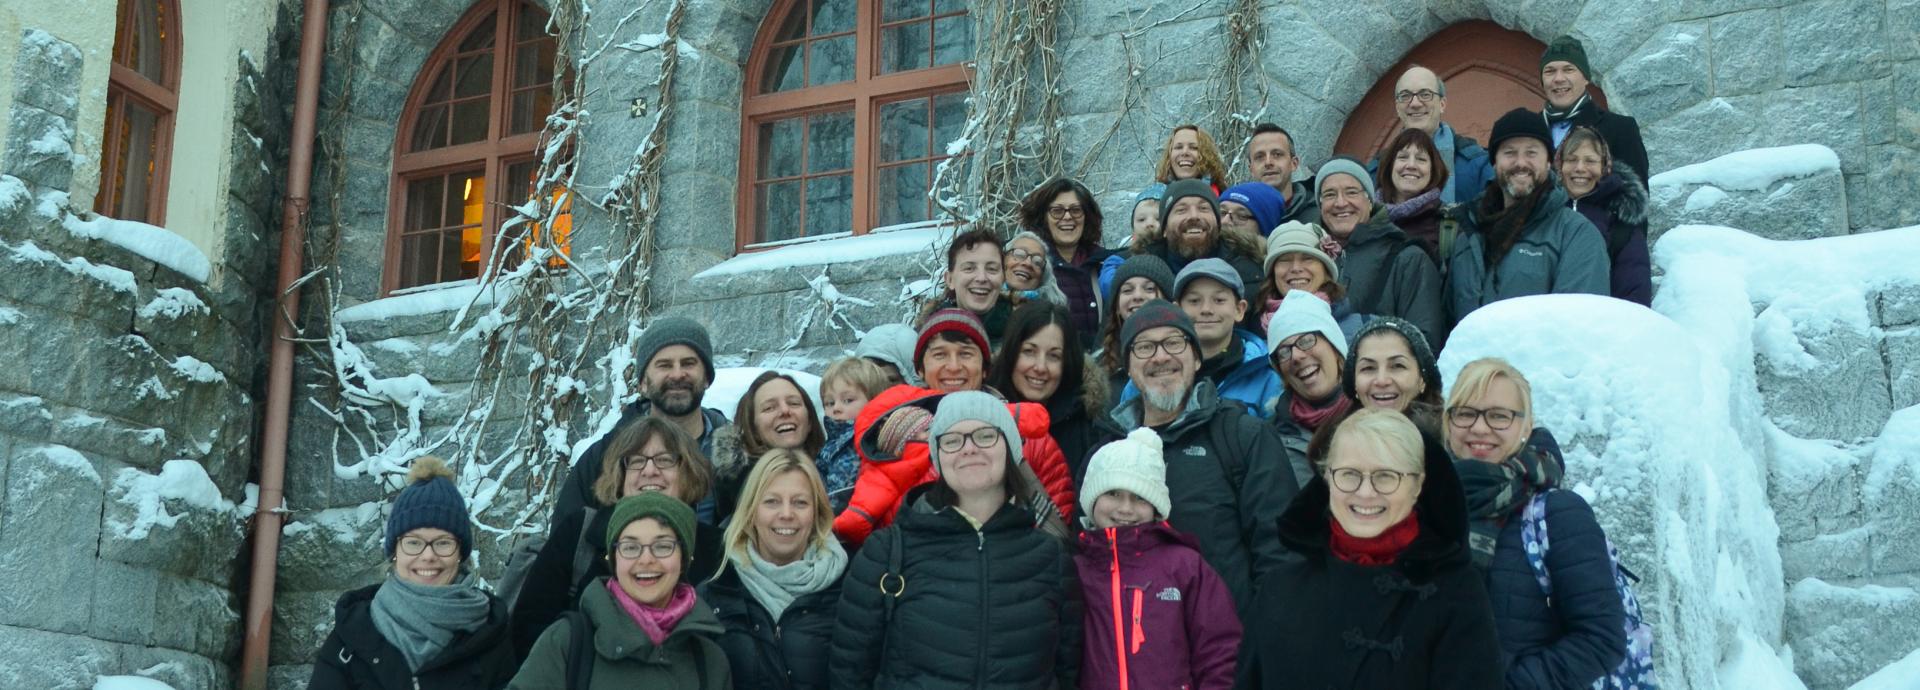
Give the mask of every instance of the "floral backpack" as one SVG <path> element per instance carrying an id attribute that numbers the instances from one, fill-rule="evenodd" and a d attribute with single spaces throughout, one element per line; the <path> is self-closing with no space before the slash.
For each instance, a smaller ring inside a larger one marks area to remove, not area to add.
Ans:
<path id="1" fill-rule="evenodd" d="M 1593 690 L 1654 690 L 1658 688 L 1653 659 L 1654 629 L 1644 618 L 1632 585 L 1638 578 L 1621 565 L 1618 551 L 1608 539 L 1607 549 L 1615 586 L 1624 607 L 1627 650 L 1625 658 L 1617 669 L 1593 683 Z M 1534 494 L 1523 512 L 1521 537 L 1526 556 L 1540 586 L 1551 602 L 1554 589 L 1545 563 L 1550 544 L 1546 512 L 1546 491 Z"/>

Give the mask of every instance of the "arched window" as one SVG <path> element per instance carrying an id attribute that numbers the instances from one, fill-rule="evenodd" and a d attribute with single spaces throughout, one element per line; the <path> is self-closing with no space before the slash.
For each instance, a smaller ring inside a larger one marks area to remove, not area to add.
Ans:
<path id="1" fill-rule="evenodd" d="M 446 35 L 415 80 L 399 123 L 395 151 L 385 287 L 391 290 L 481 277 L 494 250 L 495 236 L 507 214 L 503 205 L 523 203 L 530 197 L 539 162 L 535 158 L 544 122 L 551 110 L 556 41 L 546 33 L 547 12 L 525 0 L 482 0 Z M 563 247 L 569 220 L 563 216 L 552 228 Z M 566 209 L 565 190 L 558 190 L 555 199 Z"/>
<path id="2" fill-rule="evenodd" d="M 761 29 L 746 71 L 737 242 L 743 248 L 823 235 L 860 234 L 877 227 L 930 219 L 935 211 L 928 193 L 948 143 L 962 136 L 967 116 L 968 64 L 975 54 L 972 21 L 962 0 L 780 0 Z"/>
<path id="3" fill-rule="evenodd" d="M 101 180 L 93 211 L 103 215 L 158 225 L 163 223 L 174 116 L 178 106 L 180 40 L 178 6 L 168 0 L 118 0 L 116 36 L 113 43 L 101 161 Z"/>

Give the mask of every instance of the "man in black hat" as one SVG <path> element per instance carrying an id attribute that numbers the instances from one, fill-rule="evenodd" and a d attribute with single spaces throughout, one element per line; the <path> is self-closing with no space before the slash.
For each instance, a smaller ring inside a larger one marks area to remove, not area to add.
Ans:
<path id="1" fill-rule="evenodd" d="M 1557 148 L 1574 126 L 1593 127 L 1605 139 L 1613 158 L 1632 167 L 1642 181 L 1650 178 L 1646 149 L 1637 121 L 1632 117 L 1607 111 L 1592 100 L 1588 87 L 1595 74 L 1592 70 L 1582 43 L 1570 35 L 1562 35 L 1552 41 L 1540 59 L 1541 83 L 1547 98 L 1543 115 L 1550 130 L 1552 144 Z"/>
<path id="2" fill-rule="evenodd" d="M 1454 324 L 1473 310 L 1497 300 L 1534 294 L 1565 293 L 1609 294 L 1610 262 L 1605 243 L 1597 229 L 1578 212 L 1568 208 L 1566 193 L 1551 177 L 1552 138 L 1545 120 L 1538 114 L 1519 107 L 1503 115 L 1494 125 L 1491 139 L 1495 178 L 1463 216 L 1459 236 L 1448 259 L 1448 291 Z"/>

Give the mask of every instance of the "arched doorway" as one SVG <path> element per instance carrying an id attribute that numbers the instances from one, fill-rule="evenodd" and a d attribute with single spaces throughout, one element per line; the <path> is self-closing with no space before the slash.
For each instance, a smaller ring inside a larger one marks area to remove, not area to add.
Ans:
<path id="1" fill-rule="evenodd" d="M 1502 114 L 1518 106 L 1538 110 L 1546 99 L 1540 87 L 1538 61 L 1546 46 L 1536 38 L 1482 19 L 1449 26 L 1412 49 L 1377 81 L 1350 114 L 1335 146 L 1335 152 L 1369 160 L 1400 130 L 1392 98 L 1396 80 L 1407 68 L 1418 63 L 1432 70 L 1445 81 L 1448 96 L 1445 121 L 1457 131 L 1485 144 L 1493 122 Z M 1593 90 L 1595 101 L 1604 106 L 1605 97 L 1596 86 Z"/>

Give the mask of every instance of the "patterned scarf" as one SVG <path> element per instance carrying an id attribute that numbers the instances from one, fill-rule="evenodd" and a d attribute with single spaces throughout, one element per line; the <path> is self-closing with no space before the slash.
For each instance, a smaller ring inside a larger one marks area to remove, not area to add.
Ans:
<path id="1" fill-rule="evenodd" d="M 1553 488 L 1559 484 L 1562 471 L 1557 459 L 1529 444 L 1513 457 L 1499 463 L 1492 463 L 1471 459 L 1455 459 L 1454 466 L 1465 495 L 1470 523 L 1469 545 L 1474 564 L 1483 570 L 1489 566 L 1496 549 L 1499 535 L 1507 522 L 1536 492 Z"/>
<path id="2" fill-rule="evenodd" d="M 449 645 L 457 634 L 474 631 L 488 620 L 492 603 L 488 595 L 477 587 L 474 574 L 468 573 L 450 584 L 439 586 L 411 583 L 391 574 L 375 593 L 371 609 L 371 617 L 376 630 L 402 654 L 411 670 L 416 671 Z"/>
<path id="3" fill-rule="evenodd" d="M 1543 115 L 1549 128 L 1558 123 L 1570 121 L 1579 116 L 1590 103 L 1590 94 L 1583 93 L 1579 99 L 1571 106 L 1563 110 L 1555 108 L 1550 101 L 1543 106 Z"/>
<path id="4" fill-rule="evenodd" d="M 662 644 L 680 620 L 692 610 L 696 597 L 694 587 L 684 582 L 677 584 L 664 608 L 657 608 L 640 603 L 627 594 L 615 578 L 607 578 L 607 586 L 616 602 L 625 613 L 630 616 L 655 646 Z"/>

